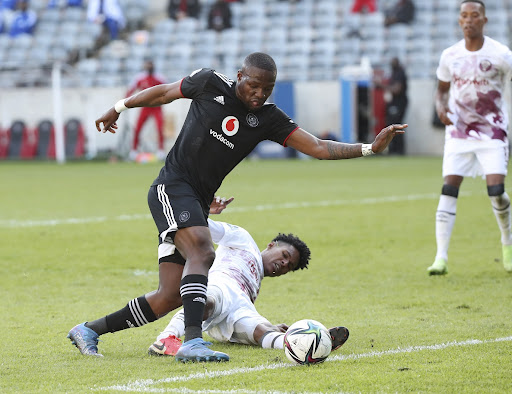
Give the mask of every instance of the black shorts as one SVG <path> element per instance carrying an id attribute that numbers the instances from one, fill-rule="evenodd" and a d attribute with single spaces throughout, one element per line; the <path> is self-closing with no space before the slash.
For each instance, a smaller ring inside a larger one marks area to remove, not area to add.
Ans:
<path id="1" fill-rule="evenodd" d="M 208 220 L 209 207 L 202 206 L 199 198 L 195 196 L 193 189 L 186 182 L 177 182 L 172 185 L 165 185 L 161 184 L 151 186 L 148 193 L 148 204 L 159 234 L 159 241 L 158 254 L 159 262 L 172 262 L 183 265 L 185 264 L 185 260 L 176 248 L 174 244 L 174 237 L 178 229 L 196 226 L 203 226 L 208 227 L 207 218 Z"/>

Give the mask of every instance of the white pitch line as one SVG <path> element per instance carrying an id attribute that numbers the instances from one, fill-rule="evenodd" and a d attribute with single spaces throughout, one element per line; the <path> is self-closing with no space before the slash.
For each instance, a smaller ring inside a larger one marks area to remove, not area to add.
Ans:
<path id="1" fill-rule="evenodd" d="M 402 196 L 390 196 L 345 200 L 331 200 L 303 202 L 293 202 L 278 204 L 273 204 L 239 207 L 228 207 L 224 214 L 235 213 L 268 211 L 284 209 L 290 209 L 353 205 L 372 205 L 391 202 L 413 201 L 439 198 L 439 193 L 429 193 L 427 194 L 414 194 Z M 62 225 L 77 224 L 98 223 L 110 221 L 126 221 L 148 219 L 152 218 L 150 214 L 137 214 L 129 215 L 125 214 L 112 217 L 105 216 L 82 218 L 53 219 L 43 220 L 0 220 L 0 227 L 11 228 L 43 227 Z M 461 193 L 461 195 L 470 195 L 473 193 Z"/>
<path id="2" fill-rule="evenodd" d="M 276 363 L 262 365 L 250 368 L 235 368 L 230 370 L 196 373 L 184 376 L 178 376 L 155 380 L 151 379 L 139 380 L 123 385 L 118 385 L 96 388 L 92 390 L 111 390 L 131 392 L 179 392 L 187 393 L 186 388 L 174 389 L 163 389 L 151 388 L 150 386 L 168 383 L 181 382 L 220 377 L 256 372 L 266 370 L 271 370 L 283 368 L 301 368 L 301 366 L 288 363 Z M 325 362 L 353 360 L 405 353 L 410 353 L 428 350 L 440 350 L 452 347 L 468 346 L 492 343 L 507 342 L 512 341 L 512 336 L 486 340 L 480 340 L 476 339 L 463 341 L 453 341 L 445 343 L 432 345 L 416 346 L 392 349 L 378 352 L 376 351 L 367 353 L 330 356 Z M 243 389 L 238 391 L 228 391 L 232 393 L 251 393 Z M 205 393 L 215 393 L 218 391 L 201 391 Z"/>
<path id="3" fill-rule="evenodd" d="M 17 220 L 0 220 L 0 227 L 14 228 L 35 227 L 43 227 L 71 224 L 81 224 L 105 222 L 110 220 L 119 221 L 125 221 L 145 219 L 151 218 L 151 215 L 147 214 L 135 214 L 133 215 L 121 215 L 114 217 L 110 217 L 104 216 L 100 217 L 78 218 L 58 219 L 36 220 L 27 220 L 23 221 Z"/>

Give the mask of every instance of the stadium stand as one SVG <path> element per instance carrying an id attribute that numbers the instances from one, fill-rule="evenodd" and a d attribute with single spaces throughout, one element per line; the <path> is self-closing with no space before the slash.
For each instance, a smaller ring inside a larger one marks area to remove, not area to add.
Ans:
<path id="1" fill-rule="evenodd" d="M 211 66 L 228 75 L 237 70 L 240 60 L 248 53 L 258 50 L 268 51 L 279 63 L 278 79 L 305 80 L 337 79 L 342 66 L 358 63 L 366 56 L 375 67 L 386 67 L 392 57 L 397 56 L 403 60 L 411 78 L 432 78 L 442 49 L 461 38 L 460 30 L 457 25 L 458 0 L 441 0 L 415 1 L 416 11 L 415 19 L 409 24 L 400 24 L 384 27 L 384 13 L 396 0 L 377 0 L 378 12 L 363 14 L 350 14 L 351 0 L 310 0 L 288 1 L 256 0 L 229 3 L 232 11 L 233 28 L 220 33 L 208 30 L 206 24 L 207 7 L 214 0 L 204 0 L 200 18 L 188 18 L 178 21 L 169 19 L 165 11 L 165 2 L 154 0 L 120 0 L 128 23 L 121 37 L 127 48 L 122 54 L 109 58 L 96 44 L 101 32 L 100 26 L 86 22 L 85 7 L 60 7 L 48 8 L 45 0 L 32 0 L 31 7 L 38 13 L 38 22 L 33 37 L 12 38 L 0 33 L 0 87 L 33 86 L 48 83 L 48 68 L 55 60 L 72 64 L 79 78 L 71 77 L 66 86 L 124 86 L 139 68 L 145 57 L 152 56 L 158 69 L 169 81 L 181 77 L 192 69 L 203 66 Z M 512 2 L 503 0 L 486 0 L 488 15 L 492 23 L 487 24 L 486 33 L 502 42 L 510 43 L 509 21 L 512 15 Z M 141 29 L 145 30 L 148 38 L 142 43 L 131 39 Z M 22 72 L 26 68 L 43 70 L 38 77 L 30 77 L 30 73 Z M 358 26 L 359 36 L 348 37 L 349 26 Z"/>

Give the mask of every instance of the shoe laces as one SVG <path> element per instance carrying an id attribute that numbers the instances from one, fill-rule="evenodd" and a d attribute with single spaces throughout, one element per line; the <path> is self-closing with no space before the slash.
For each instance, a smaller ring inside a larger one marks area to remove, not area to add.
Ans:
<path id="1" fill-rule="evenodd" d="M 208 347 L 212 345 L 212 343 L 207 341 L 205 341 L 201 338 L 195 338 L 201 340 L 199 341 L 194 341 L 195 339 L 188 341 L 189 342 L 193 341 L 195 342 L 191 343 L 188 345 L 191 347 Z M 183 345 L 187 345 L 186 341 Z"/>

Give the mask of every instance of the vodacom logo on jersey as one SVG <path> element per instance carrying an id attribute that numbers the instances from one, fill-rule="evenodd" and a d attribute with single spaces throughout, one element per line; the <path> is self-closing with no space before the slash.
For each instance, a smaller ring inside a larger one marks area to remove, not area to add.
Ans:
<path id="1" fill-rule="evenodd" d="M 222 131 L 228 136 L 232 136 L 236 134 L 238 132 L 239 128 L 239 121 L 236 117 L 232 116 L 229 116 L 225 117 L 222 123 Z"/>
<path id="2" fill-rule="evenodd" d="M 230 137 L 234 135 L 238 132 L 239 128 L 239 121 L 236 117 L 232 116 L 228 116 L 223 119 L 222 124 L 222 130 L 225 135 Z M 222 134 L 210 129 L 210 134 L 219 141 L 224 144 L 231 149 L 234 149 L 235 145 L 230 141 L 223 136 Z"/>

